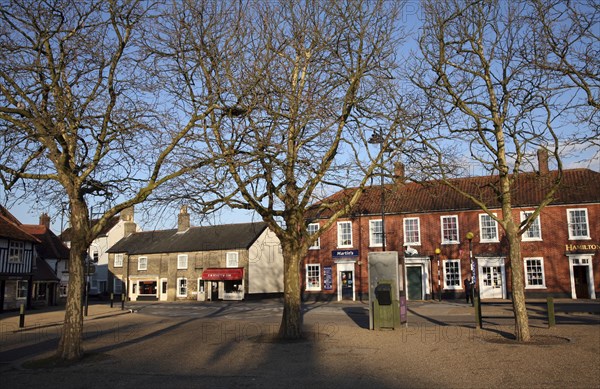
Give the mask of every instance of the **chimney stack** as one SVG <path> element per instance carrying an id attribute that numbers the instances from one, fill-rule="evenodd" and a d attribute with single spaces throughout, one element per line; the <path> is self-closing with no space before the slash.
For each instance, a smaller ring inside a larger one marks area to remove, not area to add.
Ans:
<path id="1" fill-rule="evenodd" d="M 178 216 L 178 232 L 183 232 L 187 231 L 190 227 L 190 216 L 187 210 L 187 206 L 183 205 L 184 206 L 181 206 L 180 212 Z"/>
<path id="2" fill-rule="evenodd" d="M 126 221 L 124 224 L 124 236 L 126 237 L 136 232 L 136 223 L 132 221 Z"/>
<path id="3" fill-rule="evenodd" d="M 539 169 L 539 173 L 541 174 L 545 174 L 549 173 L 549 160 L 548 151 L 546 148 L 542 147 L 542 148 L 538 149 L 537 154 Z"/>
<path id="4" fill-rule="evenodd" d="M 46 213 L 42 213 L 40 216 L 39 221 L 39 225 L 43 225 L 44 226 L 48 229 L 50 229 L 50 224 L 51 220 L 48 214 Z"/>
<path id="5" fill-rule="evenodd" d="M 120 212 L 120 219 L 126 222 L 133 222 L 134 220 L 134 207 L 132 206 L 125 209 Z"/>
<path id="6" fill-rule="evenodd" d="M 394 182 L 397 184 L 404 184 L 406 180 L 405 175 L 405 167 L 403 163 L 401 162 L 395 162 L 394 165 Z"/>

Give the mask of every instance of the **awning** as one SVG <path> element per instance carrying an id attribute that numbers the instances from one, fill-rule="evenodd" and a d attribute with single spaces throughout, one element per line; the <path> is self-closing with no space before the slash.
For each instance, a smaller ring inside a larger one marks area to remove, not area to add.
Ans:
<path id="1" fill-rule="evenodd" d="M 217 281 L 234 280 L 243 280 L 243 268 L 207 268 L 202 273 L 202 279 L 205 280 Z"/>

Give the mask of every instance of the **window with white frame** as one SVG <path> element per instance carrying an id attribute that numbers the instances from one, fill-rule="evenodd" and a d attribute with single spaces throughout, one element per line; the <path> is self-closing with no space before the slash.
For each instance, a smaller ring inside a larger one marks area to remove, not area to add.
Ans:
<path id="1" fill-rule="evenodd" d="M 226 267 L 230 268 L 239 266 L 239 256 L 238 252 L 228 252 L 226 255 Z"/>
<path id="2" fill-rule="evenodd" d="M 568 209 L 567 211 L 569 234 L 569 239 L 590 239 L 588 224 L 588 220 L 587 209 Z"/>
<path id="3" fill-rule="evenodd" d="M 114 266 L 115 268 L 119 267 L 123 267 L 123 254 L 115 254 L 114 259 Z"/>
<path id="4" fill-rule="evenodd" d="M 522 238 L 523 241 L 537 241 L 542 240 L 541 229 L 540 219 L 539 214 L 532 222 L 527 230 L 523 233 Z M 522 222 L 532 215 L 535 212 L 531 211 L 521 211 L 521 222 Z"/>
<path id="5" fill-rule="evenodd" d="M 306 290 L 309 291 L 321 290 L 320 264 L 306 264 Z"/>
<path id="6" fill-rule="evenodd" d="M 307 227 L 307 231 L 309 235 L 312 235 L 318 232 L 319 228 L 319 224 L 317 223 L 309 223 Z M 320 247 L 320 238 L 317 238 L 312 244 L 309 248 L 310 249 L 319 249 Z"/>
<path id="7" fill-rule="evenodd" d="M 403 223 L 404 233 L 404 245 L 421 245 L 420 236 L 420 218 L 405 218 Z"/>
<path id="8" fill-rule="evenodd" d="M 121 279 L 116 278 L 114 279 L 113 280 L 113 292 L 116 294 L 121 294 L 123 291 L 123 283 Z"/>
<path id="9" fill-rule="evenodd" d="M 338 247 L 342 248 L 347 247 L 353 247 L 352 236 L 352 223 L 348 221 L 343 222 L 338 222 Z"/>
<path id="10" fill-rule="evenodd" d="M 97 263 L 99 260 L 99 252 L 98 250 L 94 250 L 92 254 L 92 259 L 94 263 Z"/>
<path id="11" fill-rule="evenodd" d="M 382 226 L 382 220 L 369 220 L 369 231 L 370 247 L 383 247 L 383 238 L 384 232 Z"/>
<path id="12" fill-rule="evenodd" d="M 461 279 L 460 260 L 456 259 L 452 259 L 443 261 L 444 281 L 444 289 L 461 289 Z"/>
<path id="13" fill-rule="evenodd" d="M 24 242 L 20 241 L 10 241 L 8 259 L 8 264 L 22 264 L 24 255 Z"/>
<path id="14" fill-rule="evenodd" d="M 480 232 L 480 242 L 488 243 L 491 242 L 499 242 L 498 229 L 497 223 L 490 215 L 486 214 L 479 214 Z"/>
<path id="15" fill-rule="evenodd" d="M 138 262 L 138 270 L 147 270 L 147 257 L 139 257 Z"/>
<path id="16" fill-rule="evenodd" d="M 177 297 L 187 297 L 187 279 L 185 278 L 178 278 L 177 281 Z"/>
<path id="17" fill-rule="evenodd" d="M 541 288 L 545 288 L 545 280 L 544 273 L 543 258 L 525 258 L 524 261 L 525 270 L 526 288 L 530 289 Z"/>
<path id="18" fill-rule="evenodd" d="M 28 290 L 29 284 L 28 280 L 18 280 L 17 283 L 16 298 L 19 299 L 26 299 L 28 295 Z"/>
<path id="19" fill-rule="evenodd" d="M 187 269 L 188 267 L 188 255 L 186 254 L 179 254 L 177 258 L 177 269 Z"/>
<path id="20" fill-rule="evenodd" d="M 458 216 L 454 215 L 449 216 L 441 216 L 442 244 L 455 244 L 459 243 Z"/>

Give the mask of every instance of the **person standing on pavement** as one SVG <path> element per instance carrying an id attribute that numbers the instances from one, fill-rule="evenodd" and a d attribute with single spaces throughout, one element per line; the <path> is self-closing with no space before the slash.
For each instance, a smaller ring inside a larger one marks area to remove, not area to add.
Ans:
<path id="1" fill-rule="evenodd" d="M 466 299 L 467 305 L 471 300 L 471 303 L 474 303 L 472 295 L 472 287 L 473 285 L 471 276 L 469 275 L 464 281 L 466 297 Z"/>

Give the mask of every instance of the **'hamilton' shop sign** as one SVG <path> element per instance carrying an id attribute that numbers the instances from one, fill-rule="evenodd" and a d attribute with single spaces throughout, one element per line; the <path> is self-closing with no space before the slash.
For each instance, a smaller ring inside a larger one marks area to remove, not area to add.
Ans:
<path id="1" fill-rule="evenodd" d="M 594 252 L 600 249 L 600 244 L 566 244 L 564 249 L 568 252 L 584 252 L 588 253 L 590 252 Z"/>
<path id="2" fill-rule="evenodd" d="M 337 259 L 344 258 L 349 258 L 358 257 L 359 255 L 359 250 L 333 250 L 332 253 L 332 257 Z"/>

